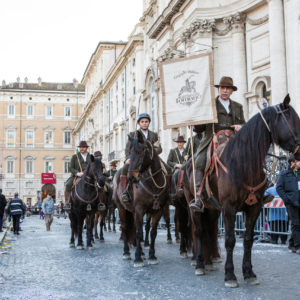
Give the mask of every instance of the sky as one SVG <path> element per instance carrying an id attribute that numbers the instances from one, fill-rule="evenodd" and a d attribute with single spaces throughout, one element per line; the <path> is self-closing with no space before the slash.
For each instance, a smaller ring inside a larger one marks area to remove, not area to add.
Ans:
<path id="1" fill-rule="evenodd" d="M 90 58 L 100 40 L 113 41 L 127 40 L 135 25 L 142 15 L 142 0 L 0 0 L 0 26 L 1 30 L 0 39 L 0 85 L 3 79 L 7 83 L 16 81 L 18 75 L 23 83 L 26 76 L 29 82 L 37 82 L 37 78 L 41 77 L 42 81 L 53 82 L 71 82 L 75 78 L 80 82 Z"/>

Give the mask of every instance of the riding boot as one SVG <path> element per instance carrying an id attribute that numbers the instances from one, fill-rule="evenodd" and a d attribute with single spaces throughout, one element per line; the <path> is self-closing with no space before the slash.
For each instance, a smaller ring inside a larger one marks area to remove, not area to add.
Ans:
<path id="1" fill-rule="evenodd" d="M 178 179 L 177 183 L 176 196 L 178 197 L 182 197 L 184 193 L 183 192 L 182 184 L 184 175 L 184 170 L 180 170 L 178 174 Z"/>
<path id="2" fill-rule="evenodd" d="M 124 204 L 129 204 L 131 201 L 128 191 L 128 179 L 126 175 L 121 175 L 120 178 L 120 182 L 122 194 L 121 198 Z"/>
<path id="3" fill-rule="evenodd" d="M 71 208 L 70 198 L 71 192 L 65 191 L 65 206 L 64 208 L 66 212 L 70 212 Z"/>

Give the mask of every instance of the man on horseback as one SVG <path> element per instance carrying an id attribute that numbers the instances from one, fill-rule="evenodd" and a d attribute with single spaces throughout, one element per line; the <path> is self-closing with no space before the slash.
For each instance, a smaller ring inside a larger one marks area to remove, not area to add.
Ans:
<path id="1" fill-rule="evenodd" d="M 142 113 L 138 115 L 137 123 L 140 128 L 138 129 L 144 138 L 146 140 L 150 142 L 153 146 L 153 147 L 157 154 L 161 154 L 162 150 L 160 143 L 159 144 L 158 134 L 149 130 L 149 127 L 151 120 L 150 116 L 146 113 Z M 124 204 L 128 204 L 131 202 L 131 198 L 128 192 L 129 187 L 127 175 L 130 162 L 130 148 L 131 144 L 129 139 L 126 145 L 125 154 L 125 163 L 122 169 L 120 180 L 121 188 L 123 193 L 122 194 L 122 200 Z M 128 134 L 131 138 L 135 138 L 136 132 L 132 132 Z"/>
<path id="2" fill-rule="evenodd" d="M 106 176 L 107 176 L 109 181 L 113 181 L 113 179 L 115 175 L 117 172 L 117 163 L 114 161 L 113 160 L 110 164 L 110 170 L 106 172 Z"/>
<path id="3" fill-rule="evenodd" d="M 66 211 L 70 211 L 71 207 L 70 202 L 70 196 L 74 180 L 77 177 L 82 177 L 83 173 L 87 166 L 91 161 L 91 157 L 87 150 L 89 146 L 88 145 L 86 141 L 80 141 L 79 146 L 78 144 L 79 152 L 79 153 L 74 154 L 71 159 L 70 168 L 71 175 L 68 179 L 65 186 L 65 209 Z"/>
<path id="4" fill-rule="evenodd" d="M 232 93 L 237 90 L 237 87 L 233 85 L 233 81 L 231 77 L 222 77 L 219 84 L 214 86 L 218 88 L 219 95 L 216 99 L 216 106 L 218 119 L 218 123 L 212 124 L 196 125 L 194 129 L 198 134 L 205 132 L 196 153 L 196 184 L 197 196 L 195 202 L 190 203 L 190 208 L 196 211 L 201 211 L 202 209 L 203 198 L 198 192 L 200 188 L 203 178 L 207 160 L 207 153 L 209 145 L 213 138 L 214 134 L 221 130 L 229 129 L 238 131 L 245 122 L 242 105 L 230 99 Z M 217 204 L 213 197 L 207 200 L 212 206 L 218 207 L 218 202 Z"/>

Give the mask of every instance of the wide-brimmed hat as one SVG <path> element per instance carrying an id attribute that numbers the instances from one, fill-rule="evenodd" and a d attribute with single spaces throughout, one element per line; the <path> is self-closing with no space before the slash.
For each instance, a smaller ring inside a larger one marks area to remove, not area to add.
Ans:
<path id="1" fill-rule="evenodd" d="M 176 140 L 173 141 L 177 143 L 180 142 L 186 143 L 186 142 L 183 136 L 178 136 Z"/>
<path id="2" fill-rule="evenodd" d="M 77 146 L 80 147 L 84 147 L 88 148 L 89 147 L 86 141 L 80 141 L 79 145 Z"/>
<path id="3" fill-rule="evenodd" d="M 142 114 L 139 114 L 137 119 L 137 123 L 139 123 L 140 120 L 144 118 L 148 119 L 149 121 L 150 122 L 151 122 L 151 118 L 149 114 L 145 113 L 140 113 Z"/>
<path id="4" fill-rule="evenodd" d="M 110 166 L 118 167 L 117 166 L 117 162 L 116 161 L 112 161 L 111 163 L 110 161 Z"/>
<path id="5" fill-rule="evenodd" d="M 94 157 L 102 157 L 102 155 L 101 151 L 98 151 L 94 152 Z"/>
<path id="6" fill-rule="evenodd" d="M 229 87 L 233 89 L 235 91 L 237 91 L 237 87 L 233 85 L 233 79 L 230 77 L 223 76 L 220 80 L 219 84 L 218 84 L 214 86 L 218 88 L 221 87 Z"/>

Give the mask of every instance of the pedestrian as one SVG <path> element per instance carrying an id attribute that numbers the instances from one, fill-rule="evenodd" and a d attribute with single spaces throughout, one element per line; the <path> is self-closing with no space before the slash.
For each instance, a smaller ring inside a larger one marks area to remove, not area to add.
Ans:
<path id="1" fill-rule="evenodd" d="M 7 208 L 8 214 L 12 217 L 13 221 L 13 233 L 19 235 L 20 227 L 20 220 L 21 216 L 25 214 L 26 210 L 25 206 L 23 202 L 19 197 L 18 193 L 16 192 L 14 195 L 14 197 L 9 203 Z"/>
<path id="2" fill-rule="evenodd" d="M 2 228 L 3 222 L 3 220 L 5 209 L 7 202 L 5 197 L 2 193 L 2 189 L 0 189 L 0 232 L 3 232 Z"/>
<path id="3" fill-rule="evenodd" d="M 43 219 L 44 221 L 44 214 L 42 208 L 40 210 L 40 219 Z"/>
<path id="4" fill-rule="evenodd" d="M 53 221 L 53 216 L 55 208 L 54 205 L 54 201 L 51 193 L 48 193 L 46 199 L 43 201 L 42 208 L 44 215 L 45 219 L 46 229 L 48 231 L 50 231 L 50 228 Z"/>
<path id="5" fill-rule="evenodd" d="M 292 229 L 291 238 L 289 241 L 289 249 L 293 250 L 291 251 L 300 255 L 300 203 L 299 199 L 300 195 L 299 191 L 300 189 L 300 162 L 295 159 L 294 155 L 291 155 L 288 160 L 289 165 L 288 169 L 281 172 L 277 183 L 276 188 L 277 192 L 284 202 L 288 213 L 289 218 L 291 221 L 291 231 Z"/>

